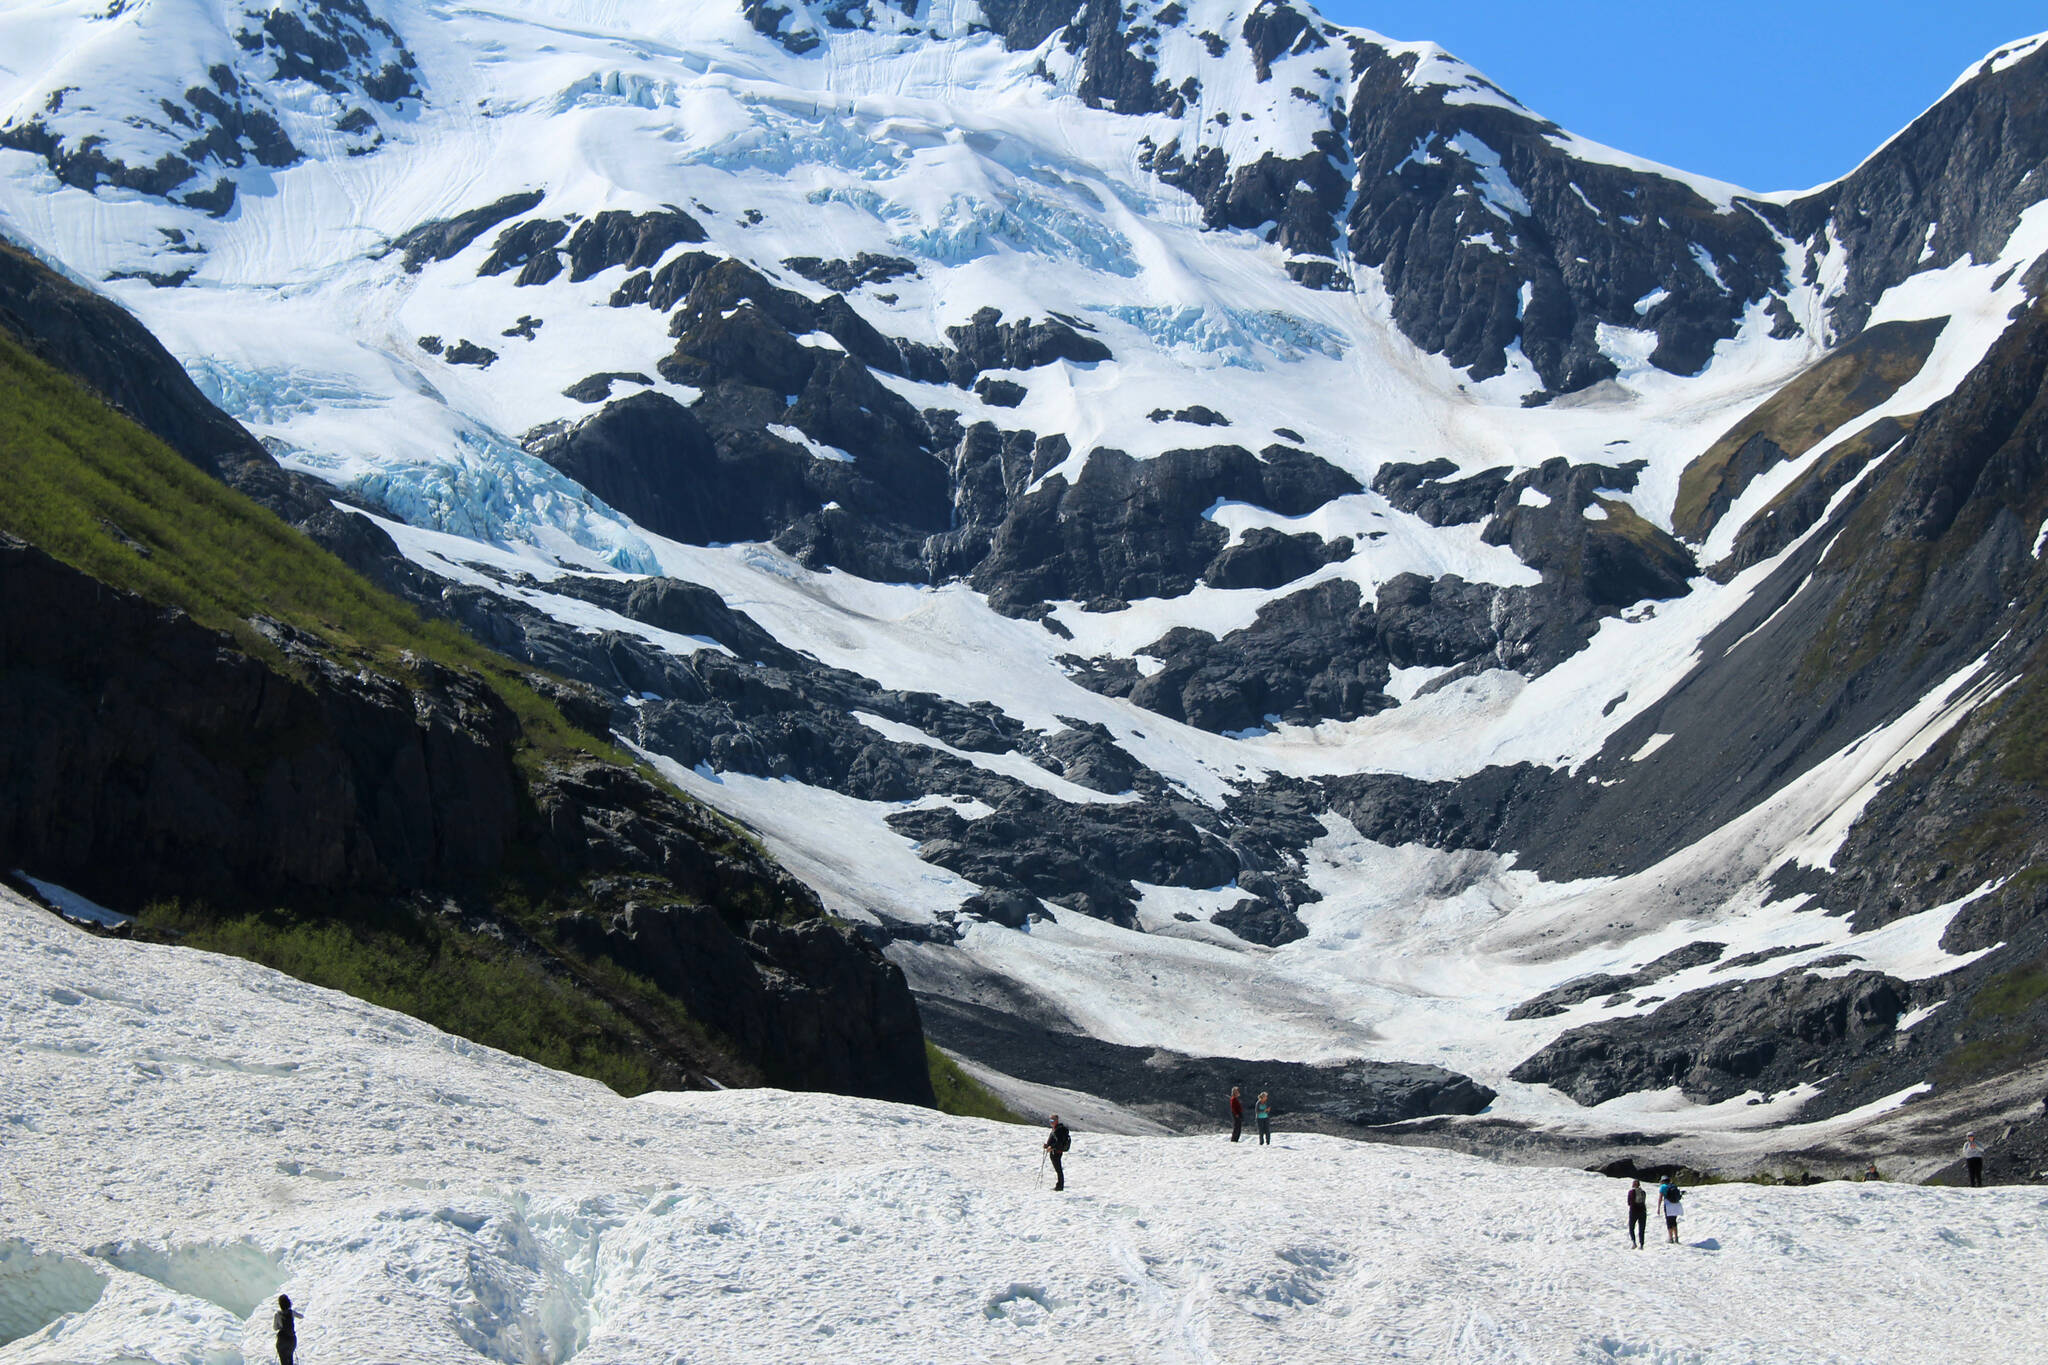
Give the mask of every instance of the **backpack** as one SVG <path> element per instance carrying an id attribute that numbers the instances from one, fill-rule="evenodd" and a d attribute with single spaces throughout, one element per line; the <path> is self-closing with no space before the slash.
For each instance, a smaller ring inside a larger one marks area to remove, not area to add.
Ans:
<path id="1" fill-rule="evenodd" d="M 1660 1194 L 1673 1205 L 1678 1205 L 1682 1203 L 1683 1193 L 1681 1189 L 1674 1185 L 1668 1184 L 1663 1187 Z"/>
<path id="2" fill-rule="evenodd" d="M 1071 1149 L 1071 1134 L 1065 1123 L 1059 1123 L 1054 1125 L 1050 1138 L 1050 1149 L 1056 1152 L 1063 1153 Z"/>

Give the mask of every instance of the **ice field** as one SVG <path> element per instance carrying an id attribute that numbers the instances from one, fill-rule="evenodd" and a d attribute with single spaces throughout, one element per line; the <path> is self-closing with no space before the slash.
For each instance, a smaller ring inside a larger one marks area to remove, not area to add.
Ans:
<path id="1" fill-rule="evenodd" d="M 2048 1194 L 2023 1186 L 1972 1191 L 1899 1185 L 1709 1186 L 1690 1194 L 1681 1245 L 1628 1249 L 1619 1180 L 1279 1131 L 1268 1149 L 1222 1138 L 1117 1138 L 1077 1130 L 1065 1195 L 1040 1176 L 1037 1130 L 840 1097 L 751 1090 L 620 1099 L 600 1086 L 458 1040 L 412 1020 L 231 958 L 97 938 L 0 892 L 0 965 L 12 989 L 0 1050 L 0 1363 L 223 1365 L 271 1360 L 270 1303 L 283 1290 L 303 1309 L 300 1361 L 427 1364 L 784 1361 L 2020 1361 L 2048 1351 Z"/>

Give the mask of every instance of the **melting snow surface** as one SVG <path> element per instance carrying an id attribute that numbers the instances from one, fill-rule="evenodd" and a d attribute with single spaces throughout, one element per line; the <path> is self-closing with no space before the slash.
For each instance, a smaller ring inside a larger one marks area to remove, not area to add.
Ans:
<path id="1" fill-rule="evenodd" d="M 1067 1193 L 1050 1192 L 1033 1130 L 883 1103 L 761 1090 L 619 1098 L 604 1088 L 449 1036 L 415 1021 L 230 958 L 94 938 L 0 891 L 0 968 L 9 984 L 0 1268 L 0 1363 L 207 1365 L 271 1359 L 270 1304 L 283 1291 L 302 1309 L 301 1360 L 563 1363 L 1041 1360 L 1347 1362 L 1409 1358 L 1455 1361 L 1984 1362 L 2032 1359 L 2048 1349 L 2048 1207 L 2034 1188 L 1956 1189 L 1877 1184 L 1701 1187 L 1687 1199 L 1681 1245 L 1626 1246 L 1621 1181 L 1425 1149 L 1384 1147 L 1291 1132 L 1282 1092 L 1273 1146 L 1076 1131 Z"/>

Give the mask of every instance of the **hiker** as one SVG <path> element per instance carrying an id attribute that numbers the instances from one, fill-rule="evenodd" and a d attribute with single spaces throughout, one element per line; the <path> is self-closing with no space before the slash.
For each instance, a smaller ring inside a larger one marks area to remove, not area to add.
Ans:
<path id="1" fill-rule="evenodd" d="M 1629 1238 L 1634 1249 L 1642 1249 L 1646 1238 L 1648 1197 L 1638 1178 L 1632 1180 L 1626 1196 Z"/>
<path id="2" fill-rule="evenodd" d="M 276 1336 L 276 1347 L 279 1365 L 293 1365 L 296 1348 L 296 1332 L 295 1321 L 304 1315 L 294 1308 L 288 1295 L 279 1294 L 273 1320 Z"/>
<path id="3" fill-rule="evenodd" d="M 1659 1189 L 1659 1203 L 1660 1211 L 1666 1221 L 1668 1241 L 1673 1245 L 1679 1242 L 1678 1224 L 1681 1212 L 1682 1192 L 1677 1185 L 1674 1175 L 1665 1178 Z"/>
<path id="4" fill-rule="evenodd" d="M 1071 1148 L 1071 1133 L 1056 1113 L 1050 1116 L 1050 1131 L 1043 1148 L 1049 1155 L 1056 1177 L 1055 1192 L 1064 1190 L 1063 1155 Z"/>
<path id="5" fill-rule="evenodd" d="M 1232 1086 L 1229 1099 L 1229 1105 L 1232 1121 L 1231 1142 L 1236 1143 L 1241 1137 L 1243 1118 L 1243 1107 L 1238 1086 Z"/>
<path id="6" fill-rule="evenodd" d="M 1255 1108 L 1255 1117 L 1258 1135 L 1259 1145 L 1271 1145 L 1270 1106 L 1268 1093 L 1261 1091 L 1257 1097 Z"/>
<path id="7" fill-rule="evenodd" d="M 1983 1149 L 1972 1133 L 1967 1135 L 1963 1150 L 1969 1181 L 1971 1187 L 1982 1187 Z"/>
<path id="8" fill-rule="evenodd" d="M 1865 1182 L 1882 1180 L 1882 1178 L 1874 1158 L 1869 1161 L 1863 1176 Z"/>

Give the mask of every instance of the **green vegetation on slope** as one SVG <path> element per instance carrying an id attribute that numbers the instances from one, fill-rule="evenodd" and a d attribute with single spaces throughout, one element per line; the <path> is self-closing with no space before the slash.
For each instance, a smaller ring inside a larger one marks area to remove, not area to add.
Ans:
<path id="1" fill-rule="evenodd" d="M 986 1118 L 1004 1122 L 1021 1124 L 1029 1121 L 1012 1111 L 985 1087 L 968 1075 L 951 1057 L 927 1039 L 926 1046 L 929 1073 L 941 1112 L 962 1116 Z"/>
<path id="2" fill-rule="evenodd" d="M 196 468 L 67 376 L 38 360 L 0 332 L 0 528 L 101 581 L 184 611 L 204 626 L 230 633 L 246 653 L 289 671 L 277 649 L 248 619 L 272 617 L 318 638 L 329 657 L 405 680 L 410 674 L 398 665 L 406 653 L 483 676 L 519 719 L 528 745 L 540 755 L 581 751 L 620 761 L 612 747 L 569 726 L 555 706 L 528 687 L 519 668 L 443 622 L 428 621 L 254 502 Z"/>
<path id="3" fill-rule="evenodd" d="M 1767 446 L 1768 463 L 1801 456 L 1826 435 L 1887 400 L 1922 369 L 1946 322 L 1947 318 L 1883 324 L 1870 328 L 1799 375 L 1728 431 L 1683 471 L 1673 511 L 1673 526 L 1681 536 L 1696 542 L 1705 538 L 1726 507 L 1763 468 L 1739 458 L 1745 446 L 1759 436 Z"/>
<path id="4" fill-rule="evenodd" d="M 453 1034 L 562 1070 L 597 1079 L 625 1096 L 676 1085 L 680 1077 L 642 1043 L 639 1029 L 610 1003 L 576 987 L 567 973 L 546 971 L 538 958 L 517 952 L 493 936 L 470 933 L 432 917 L 373 912 L 342 922 L 283 911 L 222 917 L 172 901 L 151 905 L 139 917 L 145 936 L 254 961 L 296 977 L 420 1019 Z M 677 1028 L 696 1029 L 672 1003 L 647 986 L 653 1004 L 671 1011 Z"/>
<path id="5" fill-rule="evenodd" d="M 185 611 L 198 623 L 229 634 L 240 649 L 288 675 L 296 665 L 248 618 L 271 617 L 314 639 L 327 657 L 413 684 L 407 655 L 481 676 L 521 722 L 523 765 L 594 757 L 622 762 L 613 747 L 570 726 L 553 703 L 533 690 L 520 667 L 376 587 L 260 505 L 200 471 L 75 381 L 31 355 L 0 331 L 0 529 L 103 583 Z M 577 901 L 577 887 L 553 884 L 515 853 L 491 899 L 521 945 L 439 918 L 372 901 L 232 915 L 201 906 L 159 905 L 144 912 L 140 931 L 147 937 L 239 956 L 411 1015 L 449 1032 L 606 1083 L 626 1094 L 682 1083 L 682 1071 L 654 1049 L 711 1063 L 729 1081 L 758 1084 L 760 1076 L 656 987 L 606 962 L 583 962 L 553 946 L 552 921 Z M 719 852 L 753 842 L 736 827 L 717 819 L 706 832 Z"/>

